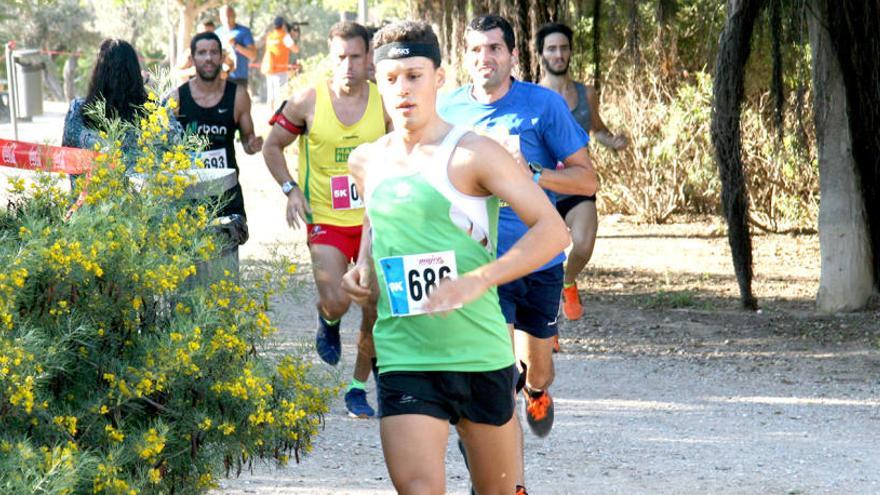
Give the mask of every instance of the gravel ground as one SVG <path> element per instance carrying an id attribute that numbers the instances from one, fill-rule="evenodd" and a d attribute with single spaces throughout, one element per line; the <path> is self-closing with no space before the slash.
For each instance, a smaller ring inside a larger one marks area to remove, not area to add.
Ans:
<path id="1" fill-rule="evenodd" d="M 526 432 L 527 481 L 531 494 L 682 493 L 762 493 L 795 494 L 880 493 L 880 389 L 880 304 L 868 312 L 830 317 L 813 314 L 811 300 L 818 286 L 819 257 L 817 236 L 755 236 L 755 291 L 764 306 L 759 314 L 737 309 L 737 291 L 722 225 L 716 219 L 694 219 L 668 226 L 643 226 L 612 216 L 603 218 L 595 258 L 581 284 L 588 314 L 579 322 L 561 324 L 563 353 L 556 355 L 557 378 L 552 388 L 557 407 L 554 431 L 543 441 Z M 334 403 L 312 453 L 299 464 L 279 469 L 263 465 L 238 479 L 224 480 L 219 494 L 382 494 L 394 492 L 383 462 L 377 421 L 348 419 L 340 396 Z M 249 210 L 264 208 L 267 215 L 251 215 L 253 238 L 241 253 L 246 260 L 258 261 L 269 252 L 285 253 L 302 264 L 302 281 L 295 294 L 286 294 L 276 306 L 282 341 L 310 347 L 314 325 L 314 294 L 302 232 L 292 232 L 283 224 L 283 199 L 261 164 L 246 164 L 252 174 L 243 178 Z M 468 490 L 467 474 L 452 433 L 447 451 L 447 492 L 463 494 Z M 358 317 L 353 311 L 343 324 L 345 344 L 342 377 L 349 376 Z"/>

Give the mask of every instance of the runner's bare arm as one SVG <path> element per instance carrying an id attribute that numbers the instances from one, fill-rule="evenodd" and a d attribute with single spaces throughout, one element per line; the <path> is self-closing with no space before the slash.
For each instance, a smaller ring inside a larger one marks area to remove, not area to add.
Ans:
<path id="1" fill-rule="evenodd" d="M 246 153 L 251 155 L 259 152 L 263 145 L 263 139 L 255 135 L 254 124 L 251 115 L 251 100 L 245 88 L 241 86 L 236 89 L 235 104 L 236 121 L 238 124 L 243 148 Z"/>
<path id="2" fill-rule="evenodd" d="M 297 139 L 298 135 L 292 133 L 280 125 L 274 124 L 262 148 L 264 160 L 271 174 L 279 185 L 294 180 L 287 165 L 283 150 Z M 287 101 L 282 111 L 285 118 L 295 125 L 307 129 L 310 125 L 315 103 L 315 90 L 311 88 L 296 94 Z M 295 228 L 299 226 L 300 218 L 305 224 L 310 210 L 307 202 L 300 187 L 295 187 L 288 195 L 288 203 L 286 209 L 286 216 L 289 225 Z"/>
<path id="3" fill-rule="evenodd" d="M 428 311 L 440 311 L 473 301 L 490 287 L 503 284 L 532 272 L 561 252 L 571 241 L 565 224 L 542 191 L 503 147 L 490 139 L 471 134 L 464 137 L 453 155 L 450 177 L 456 188 L 467 194 L 492 194 L 508 202 L 523 222 L 530 227 L 526 234 L 500 258 L 455 280 L 442 283 L 431 295 L 427 307 Z"/>
<path id="4" fill-rule="evenodd" d="M 373 268 L 371 245 L 371 228 L 369 218 L 365 213 L 363 224 L 359 255 L 355 265 L 343 276 L 342 287 L 356 303 L 362 306 L 375 306 L 378 299 L 378 285 Z M 349 171 L 354 180 L 359 191 L 364 191 L 364 168 L 367 151 L 371 145 L 364 144 L 353 150 L 349 157 Z"/>
<path id="5" fill-rule="evenodd" d="M 300 137 L 276 122 L 272 127 L 263 147 L 263 155 L 270 172 L 279 184 L 292 180 L 282 151 Z M 311 117 L 314 112 L 315 100 L 315 88 L 311 88 L 293 95 L 285 104 L 282 111 L 283 116 L 291 123 L 307 132 L 311 125 Z"/>
<path id="6" fill-rule="evenodd" d="M 586 148 L 584 147 L 564 159 L 564 168 L 557 170 L 543 168 L 538 184 L 542 187 L 558 193 L 566 194 L 589 195 L 595 194 L 598 188 L 598 179 Z"/>
<path id="7" fill-rule="evenodd" d="M 240 53 L 246 57 L 250 62 L 254 62 L 257 57 L 257 49 L 255 45 L 243 45 L 236 42 L 232 39 L 230 41 L 234 51 Z"/>
<path id="8" fill-rule="evenodd" d="M 616 135 L 609 130 L 600 115 L 598 94 L 593 87 L 587 85 L 586 92 L 588 104 L 591 111 L 591 135 L 596 141 L 605 146 L 616 151 L 623 149 L 628 145 L 629 141 L 627 137 L 623 134 Z"/>

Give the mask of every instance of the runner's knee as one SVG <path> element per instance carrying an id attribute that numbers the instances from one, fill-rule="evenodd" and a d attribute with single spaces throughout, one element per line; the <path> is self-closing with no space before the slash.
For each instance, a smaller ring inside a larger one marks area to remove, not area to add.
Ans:
<path id="1" fill-rule="evenodd" d="M 405 480 L 395 481 L 393 483 L 398 493 L 408 495 L 442 495 L 444 492 L 443 480 L 439 478 L 433 479 L 429 477 L 414 477 Z"/>
<path id="2" fill-rule="evenodd" d="M 573 231 L 572 236 L 572 245 L 570 253 L 571 256 L 589 257 L 592 253 L 593 249 L 593 241 L 594 237 L 583 235 L 575 235 Z"/>
<path id="3" fill-rule="evenodd" d="M 333 320 L 340 319 L 345 314 L 349 307 L 351 302 L 344 294 L 335 294 L 328 297 L 322 298 L 319 304 L 321 312 L 326 319 Z"/>

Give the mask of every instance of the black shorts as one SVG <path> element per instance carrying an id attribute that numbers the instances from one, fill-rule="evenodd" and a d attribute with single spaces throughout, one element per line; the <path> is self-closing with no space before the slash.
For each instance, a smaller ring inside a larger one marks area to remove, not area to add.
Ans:
<path id="1" fill-rule="evenodd" d="M 596 194 L 590 196 L 576 195 L 572 196 L 568 196 L 556 202 L 556 208 L 561 217 L 564 219 L 568 213 L 572 209 L 576 206 L 585 201 L 589 201 L 596 202 Z"/>
<path id="2" fill-rule="evenodd" d="M 473 422 L 501 426 L 507 423 L 512 417 L 514 410 L 514 401 L 513 386 L 515 365 L 497 370 L 485 372 L 463 372 L 441 371 L 415 372 L 392 372 L 382 373 L 378 382 L 379 418 L 407 414 L 419 414 L 446 420 L 455 425 L 463 418 Z"/>
<path id="3" fill-rule="evenodd" d="M 558 333 L 557 320 L 564 272 L 562 263 L 552 267 L 529 274 L 521 278 L 498 287 L 499 300 L 501 309 L 508 324 L 513 324 L 516 329 L 522 330 L 537 338 L 545 339 L 552 337 Z"/>

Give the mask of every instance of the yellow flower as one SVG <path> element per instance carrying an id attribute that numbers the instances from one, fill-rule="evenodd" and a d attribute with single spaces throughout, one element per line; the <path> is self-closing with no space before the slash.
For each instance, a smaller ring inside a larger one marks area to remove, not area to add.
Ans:
<path id="1" fill-rule="evenodd" d="M 148 476 L 149 480 L 152 484 L 157 484 L 161 482 L 161 472 L 157 469 L 154 468 L 149 470 Z"/>
<path id="2" fill-rule="evenodd" d="M 122 432 L 116 429 L 111 425 L 105 425 L 105 431 L 110 439 L 115 442 L 120 443 L 124 440 L 125 436 Z"/>

